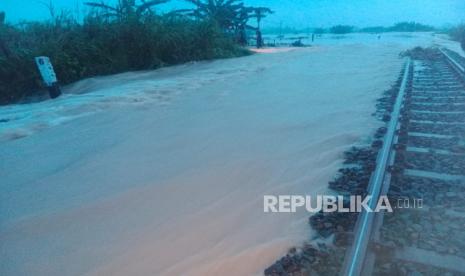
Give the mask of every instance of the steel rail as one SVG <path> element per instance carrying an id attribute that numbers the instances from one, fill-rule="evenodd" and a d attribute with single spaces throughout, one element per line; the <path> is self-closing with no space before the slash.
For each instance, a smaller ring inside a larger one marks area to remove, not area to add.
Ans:
<path id="1" fill-rule="evenodd" d="M 400 115 L 412 61 L 408 58 L 405 65 L 405 69 L 402 81 L 391 116 L 391 119 L 388 125 L 388 130 L 384 139 L 382 147 L 377 157 L 377 165 L 370 179 L 368 187 L 368 195 L 372 196 L 368 206 L 374 210 L 382 191 L 385 180 L 388 181 L 386 170 L 393 151 L 393 145 L 397 128 L 398 128 Z M 342 275 L 357 276 L 362 274 L 366 256 L 368 251 L 368 246 L 372 235 L 375 213 L 369 212 L 363 210 L 357 221 L 354 232 L 355 233 L 354 242 L 351 247 L 347 252 L 341 271 Z M 465 68 L 451 57 L 445 50 L 439 49 L 446 59 L 452 66 L 452 68 L 458 71 L 462 74 L 465 74 Z"/>
<path id="2" fill-rule="evenodd" d="M 411 59 L 407 58 L 402 82 L 399 90 L 391 117 L 382 147 L 377 157 L 375 171 L 372 173 L 368 187 L 368 195 L 372 197 L 367 205 L 374 211 L 380 197 L 390 157 L 392 152 L 395 135 L 398 124 L 402 106 L 411 66 Z M 373 226 L 374 218 L 375 213 L 363 210 L 360 214 L 356 224 L 356 235 L 352 246 L 347 253 L 342 269 L 342 274 L 351 276 L 360 275 L 362 271 L 365 258 Z"/>
<path id="3" fill-rule="evenodd" d="M 452 58 L 444 49 L 440 48 L 440 52 L 446 57 L 448 61 L 454 65 L 455 65 L 456 69 L 457 69 L 462 72 L 460 73 L 465 73 L 465 68 Z"/>

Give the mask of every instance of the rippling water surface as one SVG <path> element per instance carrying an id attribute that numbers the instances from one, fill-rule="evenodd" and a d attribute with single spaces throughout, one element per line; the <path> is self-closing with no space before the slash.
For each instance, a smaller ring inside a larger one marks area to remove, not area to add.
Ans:
<path id="1" fill-rule="evenodd" d="M 365 143 L 379 124 L 371 115 L 375 110 L 375 100 L 395 81 L 402 66 L 399 52 L 415 45 L 430 45 L 434 42 L 445 42 L 428 34 L 409 35 L 391 34 L 381 36 L 355 34 L 345 37 L 319 39 L 311 48 L 273 50 L 247 57 L 189 64 L 148 72 L 136 72 L 84 80 L 64 88 L 65 94 L 57 100 L 0 107 L 0 189 L 0 254 L 2 275 L 183 275 L 247 275 L 259 273 L 291 246 L 299 244 L 311 234 L 307 224 L 308 214 L 264 214 L 262 204 L 263 194 L 309 194 L 322 193 L 340 165 L 343 151 L 354 144 Z"/>

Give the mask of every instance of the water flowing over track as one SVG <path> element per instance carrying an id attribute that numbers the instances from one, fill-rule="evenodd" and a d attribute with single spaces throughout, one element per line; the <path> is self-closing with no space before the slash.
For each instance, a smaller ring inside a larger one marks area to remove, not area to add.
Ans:
<path id="1" fill-rule="evenodd" d="M 407 52 L 409 56 L 397 82 L 378 99 L 376 116 L 387 124 L 378 129 L 370 146 L 353 148 L 345 153 L 345 164 L 333 181 L 329 182 L 330 189 L 346 198 L 350 195 L 372 195 L 369 205 L 374 210 L 380 196 L 387 196 L 394 212 L 364 212 L 360 213 L 320 212 L 310 217 L 309 222 L 316 235 L 300 248 L 293 248 L 283 257 L 265 270 L 265 275 L 351 275 L 465 275 L 465 186 L 465 59 L 453 51 L 431 48 L 425 49 L 417 48 Z"/>
<path id="2" fill-rule="evenodd" d="M 390 120 L 376 161 L 376 165 L 368 185 L 368 193 L 374 197 L 373 204 L 380 195 L 388 195 L 395 212 L 361 213 L 355 226 L 353 242 L 346 252 L 342 269 L 343 275 L 418 275 L 465 275 L 465 205 L 465 114 L 465 83 L 464 60 L 452 51 L 435 49 L 428 51 L 428 55 L 414 56 L 407 61 L 397 98 L 390 115 Z"/>

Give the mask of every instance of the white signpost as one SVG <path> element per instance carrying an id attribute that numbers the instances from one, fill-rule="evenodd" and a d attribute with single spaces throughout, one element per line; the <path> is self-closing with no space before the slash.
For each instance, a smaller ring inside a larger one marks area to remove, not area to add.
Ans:
<path id="1" fill-rule="evenodd" d="M 52 65 L 49 58 L 44 56 L 40 56 L 35 58 L 35 61 L 44 82 L 48 89 L 51 98 L 56 98 L 61 95 L 61 91 L 59 86 L 58 83 L 57 78 Z"/>

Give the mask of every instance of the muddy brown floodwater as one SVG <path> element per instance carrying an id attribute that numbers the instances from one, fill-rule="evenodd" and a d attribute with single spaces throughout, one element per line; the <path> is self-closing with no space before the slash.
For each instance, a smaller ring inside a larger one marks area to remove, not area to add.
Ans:
<path id="1" fill-rule="evenodd" d="M 263 214 L 263 195 L 324 193 L 327 185 L 341 164 L 343 151 L 354 145 L 366 142 L 380 123 L 371 115 L 375 110 L 375 100 L 395 81 L 402 65 L 399 52 L 415 45 L 430 45 L 436 39 L 430 34 L 409 35 L 391 34 L 380 40 L 371 35 L 351 35 L 344 39 L 322 40 L 315 47 L 263 53 L 241 58 L 183 65 L 149 72 L 138 72 L 85 80 L 65 88 L 65 95 L 59 100 L 0 108 L 1 130 L 0 157 L 1 190 L 0 197 L 0 275 L 242 275 L 259 274 L 292 246 L 300 244 L 311 235 L 306 213 Z"/>

